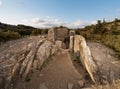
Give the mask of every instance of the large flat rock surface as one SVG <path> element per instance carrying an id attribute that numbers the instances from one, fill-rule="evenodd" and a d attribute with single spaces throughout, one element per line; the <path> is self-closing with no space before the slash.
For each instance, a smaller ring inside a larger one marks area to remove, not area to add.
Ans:
<path id="1" fill-rule="evenodd" d="M 120 79 L 120 60 L 117 56 L 115 52 L 111 49 L 100 43 L 92 42 L 87 42 L 88 46 L 89 46 L 92 53 L 92 55 L 97 64 L 98 64 L 99 68 L 100 71 L 102 76 L 106 77 L 106 79 L 110 82 L 115 80 Z"/>

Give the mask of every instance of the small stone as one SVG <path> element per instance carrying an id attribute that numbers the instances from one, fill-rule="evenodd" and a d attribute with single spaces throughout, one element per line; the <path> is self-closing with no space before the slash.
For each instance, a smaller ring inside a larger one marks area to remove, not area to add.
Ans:
<path id="1" fill-rule="evenodd" d="M 55 43 L 60 49 L 62 46 L 62 41 L 57 41 L 59 40 L 55 41 Z"/>
<path id="2" fill-rule="evenodd" d="M 102 84 L 106 84 L 104 85 L 108 84 L 107 77 L 106 76 L 102 76 Z"/>
<path id="3" fill-rule="evenodd" d="M 38 75 L 42 77 L 44 75 L 42 74 Z"/>
<path id="4" fill-rule="evenodd" d="M 111 58 L 111 54 L 110 56 L 108 53 L 107 58 Z"/>
<path id="5" fill-rule="evenodd" d="M 13 87 L 13 84 L 11 84 L 11 87 Z"/>
<path id="6" fill-rule="evenodd" d="M 78 83 L 78 84 L 80 87 L 81 88 L 85 87 L 84 86 L 84 81 L 83 80 L 79 80 Z"/>
<path id="7" fill-rule="evenodd" d="M 45 85 L 45 83 L 41 83 L 43 84 L 40 84 L 40 89 L 48 89 Z"/>
<path id="8" fill-rule="evenodd" d="M 72 83 L 68 83 L 68 89 L 72 89 L 73 88 L 73 84 Z"/>
<path id="9" fill-rule="evenodd" d="M 111 70 L 110 73 L 110 79 L 111 81 L 115 80 L 114 72 Z"/>

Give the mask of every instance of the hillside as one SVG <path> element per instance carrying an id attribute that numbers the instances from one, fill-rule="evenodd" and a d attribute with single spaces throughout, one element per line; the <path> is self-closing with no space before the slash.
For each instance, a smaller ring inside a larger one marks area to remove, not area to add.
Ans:
<path id="1" fill-rule="evenodd" d="M 105 20 L 101 21 L 99 19 L 96 25 L 85 26 L 87 27 L 81 29 L 77 29 L 76 32 L 76 33 L 82 35 L 88 40 L 94 41 L 96 42 L 100 42 L 106 45 L 115 50 L 118 55 L 120 56 L 120 20 L 116 19 L 115 20 L 111 22 L 106 22 Z"/>
<path id="2" fill-rule="evenodd" d="M 0 42 L 3 42 L 16 39 L 21 38 L 27 36 L 34 35 L 47 34 L 48 29 L 40 29 L 29 26 L 21 25 L 19 25 L 15 26 L 17 25 L 13 25 L 5 24 L 0 22 Z"/>

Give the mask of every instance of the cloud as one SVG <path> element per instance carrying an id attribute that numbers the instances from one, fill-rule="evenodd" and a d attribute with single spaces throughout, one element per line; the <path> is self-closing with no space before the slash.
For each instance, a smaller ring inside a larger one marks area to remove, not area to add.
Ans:
<path id="1" fill-rule="evenodd" d="M 91 21 L 91 24 L 97 24 L 97 21 Z"/>
<path id="2" fill-rule="evenodd" d="M 87 21 L 83 21 L 79 20 L 71 23 L 69 23 L 68 27 L 73 28 L 79 28 L 84 27 L 89 24 Z"/>
<path id="3" fill-rule="evenodd" d="M 44 23 L 45 21 L 39 18 L 33 18 L 32 21 L 32 23 L 39 24 L 40 23 Z"/>
<path id="4" fill-rule="evenodd" d="M 20 22 L 23 24 L 28 25 L 40 28 L 47 28 L 52 27 L 59 26 L 63 23 L 57 19 L 51 18 L 47 19 L 49 18 L 46 19 L 34 18 L 33 18 L 30 20 L 25 19 Z"/>
<path id="5" fill-rule="evenodd" d="M 96 21 L 90 21 L 92 22 L 78 20 L 73 22 L 65 22 L 58 19 L 49 17 L 50 18 L 43 19 L 37 18 L 33 18 L 29 20 L 25 19 L 20 22 L 23 24 L 28 25 L 39 28 L 50 28 L 51 27 L 62 26 L 60 25 L 65 26 L 69 28 L 79 28 L 84 27 L 91 24 L 95 24 L 98 22 Z"/>
<path id="6" fill-rule="evenodd" d="M 2 6 L 2 4 L 3 4 L 1 0 L 0 1 L 0 6 Z"/>

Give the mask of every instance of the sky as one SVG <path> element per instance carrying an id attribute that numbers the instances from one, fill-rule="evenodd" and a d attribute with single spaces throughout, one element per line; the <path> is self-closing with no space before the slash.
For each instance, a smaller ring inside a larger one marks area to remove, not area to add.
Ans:
<path id="1" fill-rule="evenodd" d="M 28 25 L 40 28 L 44 28 L 58 26 L 62 25 L 71 28 L 78 28 L 83 27 L 87 25 L 94 24 L 98 21 L 96 20 L 103 20 L 104 18 L 108 21 L 110 21 L 116 18 L 120 18 L 120 0 L 0 0 L 0 22 L 4 23 L 13 24 L 18 25 L 16 24 L 21 24 Z"/>

